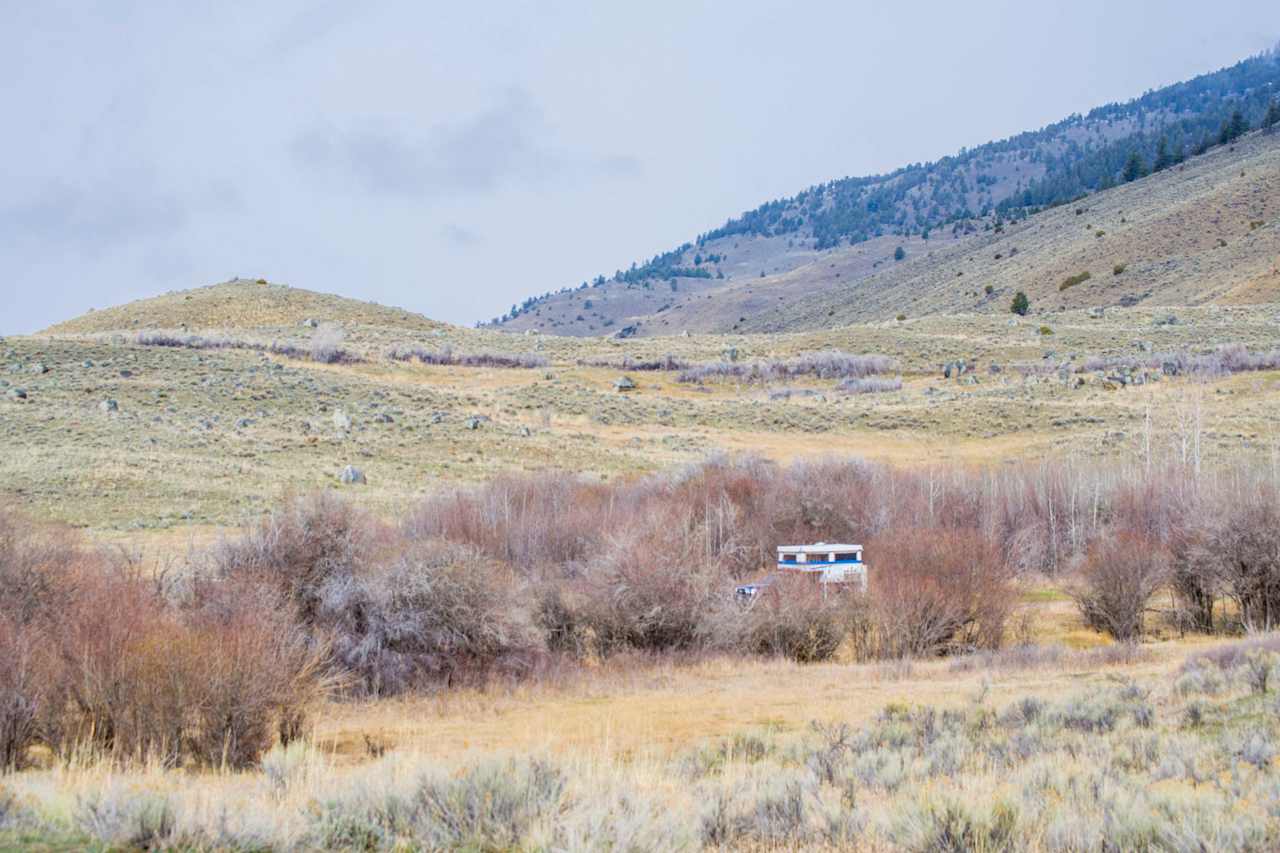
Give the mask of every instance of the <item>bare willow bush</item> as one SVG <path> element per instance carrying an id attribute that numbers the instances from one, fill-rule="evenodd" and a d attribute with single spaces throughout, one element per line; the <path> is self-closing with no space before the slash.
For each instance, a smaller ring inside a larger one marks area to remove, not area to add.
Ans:
<path id="1" fill-rule="evenodd" d="M 617 534 L 607 551 L 597 560 L 589 563 L 580 579 L 573 583 L 579 608 L 574 621 L 589 633 L 595 650 L 604 654 L 626 649 L 665 651 L 689 649 L 700 645 L 706 637 L 708 615 L 729 590 L 730 578 L 716 562 L 703 559 L 701 532 L 681 527 L 680 508 L 672 505 L 666 513 L 638 517 Z"/>
<path id="2" fill-rule="evenodd" d="M 1146 615 L 1152 595 L 1166 583 L 1170 573 L 1169 553 L 1156 541 L 1140 534 L 1120 530 L 1110 537 L 1098 539 L 1091 548 L 1081 569 L 1078 581 L 1070 591 L 1086 624 L 1123 642 L 1136 641 L 1144 635 Z"/>
<path id="3" fill-rule="evenodd" d="M 862 596 L 853 590 L 836 587 L 824 588 L 812 578 L 781 578 L 747 607 L 732 601 L 724 608 L 714 632 L 717 648 L 726 651 L 772 657 L 784 657 L 800 663 L 819 662 L 833 658 L 850 631 L 850 623 L 860 615 L 864 608 Z"/>
<path id="4" fill-rule="evenodd" d="M 509 569 L 465 547 L 430 541 L 409 544 L 403 554 L 387 567 L 329 581 L 323 588 L 316 624 L 333 645 L 335 660 L 356 679 L 359 691 L 369 695 L 387 695 L 436 684 L 453 685 L 497 675 L 519 676 L 533 669 L 545 646 L 536 628 L 524 583 Z"/>
<path id="5" fill-rule="evenodd" d="M 387 543 L 388 532 L 348 502 L 326 493 L 291 499 L 235 539 L 224 539 L 217 543 L 207 558 L 213 575 L 222 579 L 256 580 L 278 590 L 304 624 L 314 624 L 324 585 L 334 579 L 354 576 L 371 560 L 378 547 Z"/>
<path id="6" fill-rule="evenodd" d="M 1275 487 L 1265 487 L 1255 491 L 1243 502 L 1224 514 L 1207 536 L 1206 557 L 1216 569 L 1226 595 L 1235 604 L 1239 619 L 1246 628 L 1256 630 L 1270 630 L 1280 624 L 1280 496 Z"/>
<path id="7" fill-rule="evenodd" d="M 870 584 L 871 617 L 874 628 L 873 656 L 892 658 L 935 655 L 1000 647 L 1013 602 L 1011 576 L 995 545 L 979 533 L 967 530 L 903 529 L 884 533 L 874 541 L 875 565 Z"/>
<path id="8" fill-rule="evenodd" d="M 322 650 L 306 642 L 290 613 L 274 598 L 250 609 L 251 597 L 239 595 L 219 612 L 208 600 L 199 607 L 171 596 L 160 579 L 85 551 L 64 534 L 37 531 L 7 515 L 0 528 L 0 584 L 7 594 L 0 599 L 0 767 L 19 767 L 38 743 L 61 757 L 83 752 L 115 759 L 241 767 L 253 764 L 270 744 L 282 718 L 300 719 L 306 705 L 325 689 L 318 673 Z"/>

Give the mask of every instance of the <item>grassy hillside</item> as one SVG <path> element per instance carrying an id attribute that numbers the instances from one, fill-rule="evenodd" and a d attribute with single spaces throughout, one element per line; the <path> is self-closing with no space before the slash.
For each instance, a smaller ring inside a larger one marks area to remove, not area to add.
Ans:
<path id="1" fill-rule="evenodd" d="M 441 329 L 445 325 L 405 310 L 266 282 L 265 280 L 234 279 L 220 284 L 169 293 L 90 313 L 58 324 L 46 330 L 47 334 L 82 334 L 145 329 L 240 330 L 298 326 L 308 319 L 323 323 L 357 324 L 425 331 Z"/>
<path id="2" fill-rule="evenodd" d="M 1132 459 L 1143 450 L 1142 424 L 1150 410 L 1156 454 L 1168 455 L 1183 444 L 1187 406 L 1202 405 L 1205 458 L 1244 454 L 1271 458 L 1280 410 L 1280 381 L 1272 371 L 1161 377 L 1161 353 L 1202 353 L 1229 342 L 1268 352 L 1280 336 L 1270 312 L 1212 307 L 1177 310 L 1177 324 L 1163 324 L 1166 311 L 1121 308 L 1097 320 L 1075 310 L 1013 321 L 1008 314 L 937 315 L 903 323 L 867 323 L 801 333 L 704 335 L 618 340 L 513 335 L 448 327 L 419 331 L 382 325 L 344 325 L 343 362 L 311 361 L 308 327 L 266 327 L 207 337 L 157 336 L 171 346 L 142 345 L 150 337 L 112 332 L 9 338 L 0 349 L 0 496 L 32 512 L 116 535 L 217 529 L 254 515 L 282 493 L 331 487 L 355 489 L 368 504 L 389 513 L 441 481 L 475 481 L 508 471 L 572 470 L 607 479 L 692 462 L 718 451 L 747 451 L 782 460 L 834 451 L 909 464 L 927 461 L 994 462 L 1059 454 Z M 831 350 L 885 355 L 894 360 L 882 394 L 840 389 L 841 376 L 787 375 L 787 364 Z M 187 301 L 148 302 L 148 318 L 167 330 L 181 325 Z M 341 487 L 337 477 L 347 464 L 363 469 L 368 484 Z M 1123 388 L 1125 370 L 1134 370 L 1150 383 Z M 965 362 L 965 374 L 944 379 L 943 364 Z M 97 317 L 141 317 L 136 304 Z M 614 387 L 624 374 L 638 386 L 625 394 Z M 274 300 L 277 291 L 259 286 L 250 292 Z M 368 309 L 380 321 L 391 310 Z"/>
<path id="3" fill-rule="evenodd" d="M 1216 240 L 1238 237 L 1233 214 L 1263 217 L 1250 193 L 1264 195 L 1272 189 L 1266 181 L 1191 198 L 1196 189 L 1177 179 L 1179 173 L 1229 168 L 1273 169 L 1271 159 L 1253 160 L 1234 149 L 1242 147 L 1261 157 L 1246 138 L 1247 129 L 1264 126 L 1280 82 L 1280 54 L 1267 53 L 1220 71 L 1149 93 L 1128 103 L 1108 105 L 1047 127 L 926 164 L 914 164 L 887 175 L 836 180 L 761 206 L 675 249 L 607 276 L 524 301 L 493 323 L 500 328 L 577 335 L 631 335 L 748 328 L 755 312 L 786 313 L 787 305 L 823 289 L 845 290 L 867 276 L 891 276 L 902 260 L 912 260 L 912 274 L 920 274 L 922 256 L 987 250 L 990 239 L 1027 227 L 1063 228 L 1063 243 L 1081 223 L 1060 221 L 1043 213 L 1061 206 L 1092 206 L 1134 182 L 1156 182 L 1166 192 L 1147 189 L 1125 196 L 1114 223 L 1088 223 L 1113 235 L 1126 223 L 1134 241 L 1155 240 L 1161 252 L 1149 253 L 1151 264 L 1178 263 L 1184 273 L 1200 261 L 1182 262 L 1202 249 L 1190 229 L 1204 226 L 1193 217 L 1182 231 L 1168 233 L 1152 220 L 1149 235 L 1136 220 L 1121 221 L 1124 204 L 1146 204 L 1153 219 L 1167 214 L 1173 227 L 1188 206 L 1221 204 L 1222 222 L 1210 221 Z M 911 313 L 916 295 L 887 304 L 872 290 L 876 312 L 864 311 L 857 318 Z M 1166 296 L 1171 304 L 1196 300 L 1174 281 L 1137 296 Z M 1049 262 L 1036 267 L 1009 263 L 1002 280 L 1028 273 L 1033 287 Z M 985 302 L 942 296 L 948 310 L 983 309 Z M 1259 266 L 1249 246 L 1243 258 L 1228 259 L 1246 267 L 1241 283 Z M 798 324 L 772 319 L 770 328 L 794 327 Z M 1065 305 L 1087 304 L 1078 292 Z M 986 275 L 986 268 L 968 268 L 964 273 Z M 1206 179 L 1223 180 L 1222 171 Z"/>
<path id="4" fill-rule="evenodd" d="M 864 279 L 833 275 L 858 262 L 848 251 L 778 278 L 777 286 L 788 298 L 751 304 L 742 292 L 727 296 L 745 318 L 742 329 L 773 330 L 835 326 L 863 320 L 957 312 L 1007 314 L 1013 294 L 1020 289 L 1029 295 L 1033 312 L 1134 305 L 1160 306 L 1275 303 L 1280 295 L 1280 136 L 1257 133 L 1182 165 L 1004 227 L 1003 233 L 985 232 L 964 243 L 917 248 L 904 262 L 887 266 Z"/>

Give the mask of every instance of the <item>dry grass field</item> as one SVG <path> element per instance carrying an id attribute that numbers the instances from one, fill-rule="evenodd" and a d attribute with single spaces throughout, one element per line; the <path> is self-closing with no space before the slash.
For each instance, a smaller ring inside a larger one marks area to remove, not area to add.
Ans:
<path id="1" fill-rule="evenodd" d="M 31 771 L 0 781 L 0 847 L 29 849 L 164 847 L 380 849 L 807 849 L 908 850 L 1266 849 L 1277 832 L 1274 694 L 1259 693 L 1247 662 L 1183 662 L 1209 645 L 1183 642 L 1125 656 L 1058 655 L 1019 663 L 1012 657 L 877 666 L 792 664 L 710 660 L 675 666 L 632 661 L 558 686 L 462 693 L 330 708 L 310 741 L 268 753 L 262 771 L 195 774 L 148 765 L 120 769 L 92 761 Z"/>

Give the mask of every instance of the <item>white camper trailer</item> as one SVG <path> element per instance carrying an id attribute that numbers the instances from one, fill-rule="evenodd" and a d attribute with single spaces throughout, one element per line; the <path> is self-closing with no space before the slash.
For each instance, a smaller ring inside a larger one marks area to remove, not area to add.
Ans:
<path id="1" fill-rule="evenodd" d="M 739 586 L 734 591 L 739 598 L 750 600 L 762 593 L 774 584 L 779 576 L 790 574 L 808 575 L 821 584 L 849 584 L 859 591 L 865 592 L 867 587 L 866 565 L 863 561 L 863 547 L 856 544 L 834 544 L 822 542 L 810 545 L 778 546 L 776 572 L 756 582 Z"/>

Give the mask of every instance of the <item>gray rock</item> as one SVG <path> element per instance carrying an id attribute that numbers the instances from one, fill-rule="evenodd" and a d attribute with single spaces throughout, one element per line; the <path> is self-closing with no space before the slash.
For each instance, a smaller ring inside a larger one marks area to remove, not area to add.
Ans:
<path id="1" fill-rule="evenodd" d="M 362 470 L 348 464 L 342 471 L 339 476 L 339 480 L 344 484 L 366 484 L 367 482 L 365 475 Z"/>
<path id="2" fill-rule="evenodd" d="M 20 400 L 26 400 L 28 397 L 27 393 L 24 388 L 14 387 L 7 391 L 6 395 L 9 399 L 17 401 Z"/>
<path id="3" fill-rule="evenodd" d="M 389 424 L 394 423 L 394 419 L 391 415 L 384 413 L 380 413 L 375 416 L 373 420 L 378 423 L 385 424 Z"/>
<path id="4" fill-rule="evenodd" d="M 464 425 L 467 430 L 477 430 L 480 426 L 482 422 L 479 417 L 471 417 L 466 420 Z"/>
<path id="5" fill-rule="evenodd" d="M 350 429 L 352 425 L 351 419 L 343 410 L 339 409 L 334 411 L 332 418 L 332 422 L 335 428 L 339 430 L 345 431 Z"/>
<path id="6" fill-rule="evenodd" d="M 48 368 L 42 363 L 36 362 L 29 367 L 29 372 L 36 374 L 44 374 L 48 372 Z"/>
<path id="7" fill-rule="evenodd" d="M 739 350 L 735 347 L 726 348 L 721 354 L 725 361 L 732 362 L 736 362 L 739 357 Z"/>
<path id="8" fill-rule="evenodd" d="M 254 421 L 249 418 L 240 418 L 235 423 L 235 427 L 238 429 L 244 429 L 254 424 Z"/>
<path id="9" fill-rule="evenodd" d="M 104 399 L 99 404 L 99 410 L 104 414 L 109 414 L 118 412 L 119 408 L 117 400 L 112 399 Z"/>
<path id="10" fill-rule="evenodd" d="M 618 379 L 613 383 L 615 389 L 620 392 L 626 392 L 637 388 L 637 384 L 629 377 L 624 375 Z"/>
<path id="11" fill-rule="evenodd" d="M 312 328 L 318 328 L 319 323 L 315 319 L 307 318 L 302 321 L 301 324 L 303 327 Z"/>
<path id="12" fill-rule="evenodd" d="M 1180 322 L 1176 315 L 1170 314 L 1160 318 L 1155 321 L 1155 325 L 1160 326 L 1167 326 L 1178 325 Z"/>
<path id="13" fill-rule="evenodd" d="M 133 374 L 131 370 L 127 369 L 123 369 L 119 371 L 119 375 L 123 378 L 131 378 Z"/>
<path id="14" fill-rule="evenodd" d="M 90 369 L 94 367 L 94 362 L 90 360 L 86 360 L 82 362 L 82 368 L 86 369 Z"/>
<path id="15" fill-rule="evenodd" d="M 1094 306 L 1089 309 L 1087 313 L 1088 317 L 1092 319 L 1103 319 L 1105 315 L 1105 309 L 1100 306 Z"/>

